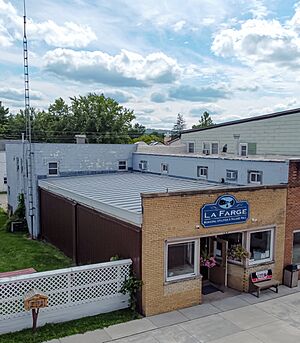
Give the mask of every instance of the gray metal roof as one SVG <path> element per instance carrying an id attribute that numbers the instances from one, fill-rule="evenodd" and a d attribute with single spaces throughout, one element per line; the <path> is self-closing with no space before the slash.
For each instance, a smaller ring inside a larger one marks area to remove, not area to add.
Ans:
<path id="1" fill-rule="evenodd" d="M 65 177 L 41 180 L 39 182 L 40 187 L 53 193 L 66 197 L 75 201 L 136 225 L 141 225 L 142 220 L 141 193 L 160 193 L 178 191 L 199 190 L 204 189 L 219 188 L 223 185 L 197 180 L 187 180 L 173 177 L 156 175 L 144 173 L 135 173 L 126 172 L 120 173 L 70 177 Z"/>

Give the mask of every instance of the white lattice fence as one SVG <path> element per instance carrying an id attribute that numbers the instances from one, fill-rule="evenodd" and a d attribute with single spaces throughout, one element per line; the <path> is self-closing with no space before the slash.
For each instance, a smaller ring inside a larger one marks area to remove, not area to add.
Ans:
<path id="1" fill-rule="evenodd" d="M 86 316 L 128 307 L 128 297 L 118 293 L 125 279 L 129 274 L 131 260 L 121 260 L 111 262 L 38 273 L 27 275 L 0 279 L 0 333 L 19 330 L 26 327 L 30 327 L 31 323 L 30 313 L 25 311 L 23 299 L 25 294 L 30 290 L 34 288 L 46 293 L 49 297 L 49 307 L 42 310 L 39 319 L 40 323 L 65 321 Z"/>

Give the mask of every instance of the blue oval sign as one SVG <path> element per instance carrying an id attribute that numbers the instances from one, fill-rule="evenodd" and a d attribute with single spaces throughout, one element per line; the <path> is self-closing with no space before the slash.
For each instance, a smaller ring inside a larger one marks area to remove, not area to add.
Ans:
<path id="1" fill-rule="evenodd" d="M 247 201 L 237 201 L 235 197 L 231 195 L 223 195 L 218 198 L 215 203 L 211 204 L 205 204 L 201 209 L 201 225 L 206 228 L 207 227 L 220 226 L 234 224 L 243 223 L 247 221 L 249 217 L 249 206 Z"/>

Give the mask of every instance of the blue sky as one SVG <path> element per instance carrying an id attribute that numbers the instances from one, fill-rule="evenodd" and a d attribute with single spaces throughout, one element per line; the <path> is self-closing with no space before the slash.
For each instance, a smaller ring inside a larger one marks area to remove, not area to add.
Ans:
<path id="1" fill-rule="evenodd" d="M 215 122 L 220 122 L 299 107 L 300 83 L 300 2 L 288 0 L 271 0 L 267 1 L 251 0 L 167 0 L 125 0 L 88 0 L 27 0 L 28 34 L 30 56 L 31 105 L 38 108 L 45 108 L 58 97 L 67 99 L 71 96 L 93 92 L 102 93 L 115 99 L 135 112 L 138 122 L 153 128 L 172 128 L 178 113 L 182 113 L 188 127 L 197 122 L 203 111 L 208 110 Z M 18 111 L 23 105 L 22 16 L 22 1 L 0 0 L 0 100 L 13 111 Z"/>

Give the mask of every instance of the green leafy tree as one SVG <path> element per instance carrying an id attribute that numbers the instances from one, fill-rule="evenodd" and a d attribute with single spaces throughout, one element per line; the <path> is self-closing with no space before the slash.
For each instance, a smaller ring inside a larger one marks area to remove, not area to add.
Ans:
<path id="1" fill-rule="evenodd" d="M 71 103 L 70 110 L 72 113 L 72 119 L 73 130 L 79 133 L 86 134 L 89 142 L 92 143 L 127 143 L 131 141 L 128 133 L 131 126 L 131 121 L 136 118 L 132 110 L 127 109 L 117 103 L 114 99 L 106 98 L 103 94 L 99 95 L 90 93 L 90 95 L 71 98 Z"/>
<path id="2" fill-rule="evenodd" d="M 132 126 L 131 122 L 135 117 L 133 111 L 123 107 L 114 100 L 110 98 L 106 98 L 103 94 L 99 95 L 90 93 L 86 96 L 73 97 L 69 106 L 62 98 L 56 99 L 54 103 L 49 106 L 48 110 L 39 111 L 31 108 L 32 130 L 32 141 L 73 143 L 76 134 L 86 134 L 89 143 L 127 143 L 131 142 L 130 133 L 133 130 L 137 135 L 141 135 L 145 132 L 145 128 L 139 124 Z M 22 110 L 15 115 L 12 114 L 8 115 L 8 111 L 1 104 L 0 111 L 0 132 L 3 137 L 21 139 L 21 133 L 25 132 L 26 122 L 26 118 Z M 1 114 L 3 114 L 3 121 L 7 116 L 7 122 L 1 126 Z"/>
<path id="3" fill-rule="evenodd" d="M 152 143 L 153 142 L 159 142 L 163 143 L 163 137 L 158 136 L 153 134 L 148 135 L 146 134 L 143 135 L 133 139 L 132 142 L 134 143 L 143 141 L 144 142 L 148 144 Z"/>
<path id="4" fill-rule="evenodd" d="M 214 125 L 212 118 L 211 118 L 209 113 L 206 111 L 204 111 L 199 121 L 199 124 L 191 126 L 193 127 L 191 128 L 204 128 L 209 127 Z"/>
<path id="5" fill-rule="evenodd" d="M 138 123 L 135 123 L 134 125 L 129 128 L 129 133 L 128 131 L 129 136 L 133 139 L 137 138 L 145 134 L 146 129 L 145 126 L 142 125 Z"/>
<path id="6" fill-rule="evenodd" d="M 1 100 L 0 102 L 0 125 L 2 126 L 7 124 L 8 120 L 9 112 L 9 108 L 5 108 L 2 104 Z"/>
<path id="7" fill-rule="evenodd" d="M 185 121 L 182 114 L 178 113 L 176 122 L 173 128 L 172 133 L 172 137 L 174 137 L 179 136 L 181 132 L 185 129 L 186 126 Z"/>

